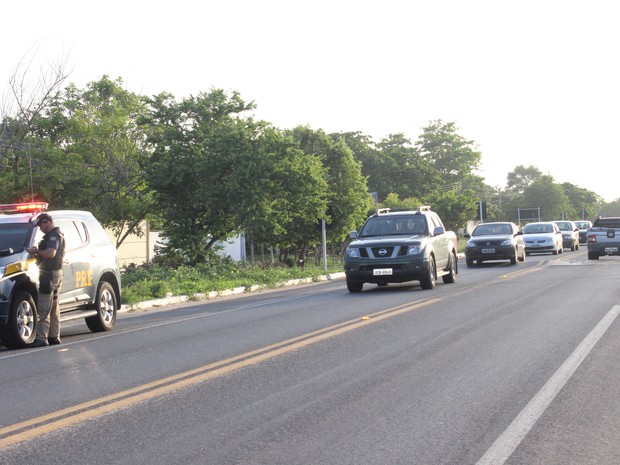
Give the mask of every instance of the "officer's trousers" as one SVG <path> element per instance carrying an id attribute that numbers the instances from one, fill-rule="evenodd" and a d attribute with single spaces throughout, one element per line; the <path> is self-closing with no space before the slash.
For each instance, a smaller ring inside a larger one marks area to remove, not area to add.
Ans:
<path id="1" fill-rule="evenodd" d="M 48 338 L 58 338 L 60 335 L 60 315 L 58 301 L 58 295 L 62 282 L 62 270 L 55 270 L 53 271 L 41 271 L 40 276 L 39 291 L 37 307 L 38 315 L 38 320 L 36 328 L 36 340 L 47 341 Z"/>

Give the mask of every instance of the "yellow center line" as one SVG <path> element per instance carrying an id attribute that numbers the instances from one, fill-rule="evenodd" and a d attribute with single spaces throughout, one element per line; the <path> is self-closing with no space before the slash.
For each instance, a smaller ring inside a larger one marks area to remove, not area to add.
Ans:
<path id="1" fill-rule="evenodd" d="M 0 428 L 0 449 L 39 437 L 44 434 L 50 433 L 106 414 L 199 383 L 316 343 L 364 326 L 439 302 L 440 297 L 401 305 L 368 315 L 343 322 L 229 358 L 135 387 L 85 402 L 18 423 Z"/>

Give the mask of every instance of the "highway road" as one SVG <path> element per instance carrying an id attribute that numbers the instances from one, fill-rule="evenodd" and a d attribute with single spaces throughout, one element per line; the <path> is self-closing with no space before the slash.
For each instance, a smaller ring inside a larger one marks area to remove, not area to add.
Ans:
<path id="1" fill-rule="evenodd" d="M 92 334 L 81 321 L 63 325 L 63 345 L 13 351 L 0 347 L 0 465 L 45 464 L 356 465 L 504 465 L 618 465 L 620 455 L 620 259 L 612 256 L 589 262 L 585 250 L 560 254 L 528 256 L 524 264 L 490 263 L 467 269 L 461 259 L 456 284 L 437 283 L 436 289 L 425 291 L 416 283 L 380 287 L 365 284 L 363 293 L 349 294 L 343 279 L 120 314 L 114 332 Z"/>

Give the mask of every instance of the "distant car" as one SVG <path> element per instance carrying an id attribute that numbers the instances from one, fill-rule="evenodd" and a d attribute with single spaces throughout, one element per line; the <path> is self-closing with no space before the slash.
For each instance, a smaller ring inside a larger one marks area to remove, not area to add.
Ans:
<path id="1" fill-rule="evenodd" d="M 560 220 L 562 221 L 554 221 L 562 233 L 563 243 L 563 248 L 568 248 L 572 251 L 579 250 L 579 229 L 576 224 L 572 221 Z"/>
<path id="2" fill-rule="evenodd" d="M 575 221 L 575 223 L 579 229 L 579 240 L 580 244 L 584 244 L 588 242 L 587 235 L 588 231 L 592 226 L 592 222 L 588 221 Z"/>
<path id="3" fill-rule="evenodd" d="M 527 256 L 533 253 L 546 253 L 550 252 L 556 255 L 563 252 L 563 242 L 562 233 L 554 222 L 536 222 L 526 224 L 523 229 L 525 245 L 525 252 Z"/>
<path id="4" fill-rule="evenodd" d="M 481 263 L 485 261 L 498 260 L 509 260 L 512 265 L 525 260 L 525 244 L 523 238 L 523 233 L 513 222 L 492 222 L 479 224 L 471 234 L 464 234 L 468 239 L 465 250 L 466 264 L 469 267 L 474 266 L 474 262 Z"/>

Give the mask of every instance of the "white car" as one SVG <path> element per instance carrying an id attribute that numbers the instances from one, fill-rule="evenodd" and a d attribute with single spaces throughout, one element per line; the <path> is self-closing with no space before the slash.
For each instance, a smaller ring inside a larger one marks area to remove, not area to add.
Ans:
<path id="1" fill-rule="evenodd" d="M 526 224 L 523 228 L 523 235 L 525 243 L 525 251 L 527 256 L 533 253 L 552 253 L 556 255 L 563 252 L 563 240 L 562 233 L 555 222 L 536 222 Z"/>

